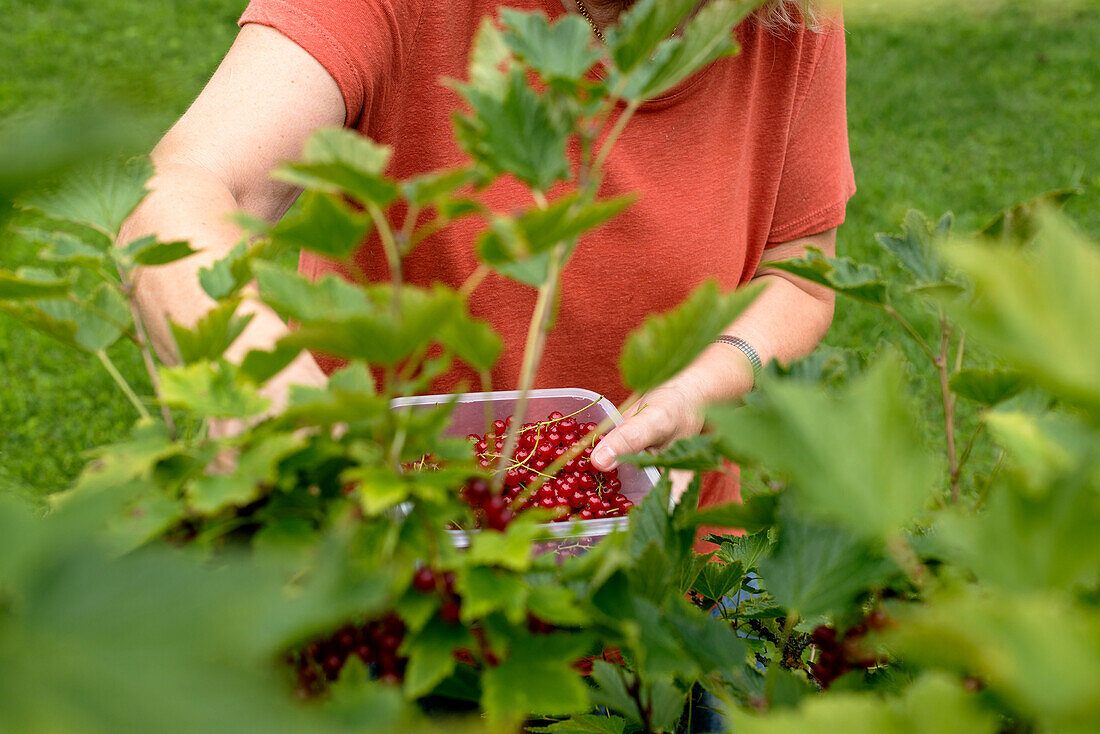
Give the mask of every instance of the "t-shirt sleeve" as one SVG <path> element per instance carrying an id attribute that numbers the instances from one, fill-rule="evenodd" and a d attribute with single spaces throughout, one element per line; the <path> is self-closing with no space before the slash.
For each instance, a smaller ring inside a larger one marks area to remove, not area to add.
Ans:
<path id="1" fill-rule="evenodd" d="M 844 29 L 838 20 L 821 33 L 804 32 L 804 43 L 810 46 L 806 73 L 800 81 L 793 109 L 783 169 L 768 239 L 769 246 L 829 230 L 843 223 L 847 202 L 856 190 L 849 149 L 846 107 L 846 61 Z"/>
<path id="2" fill-rule="evenodd" d="M 403 58 L 414 37 L 419 15 L 418 3 L 411 0 L 251 0 L 239 21 L 239 25 L 254 23 L 274 28 L 284 34 L 317 60 L 336 82 L 343 97 L 346 111 L 345 127 L 357 127 L 360 121 L 383 111 L 391 89 L 399 82 Z"/>

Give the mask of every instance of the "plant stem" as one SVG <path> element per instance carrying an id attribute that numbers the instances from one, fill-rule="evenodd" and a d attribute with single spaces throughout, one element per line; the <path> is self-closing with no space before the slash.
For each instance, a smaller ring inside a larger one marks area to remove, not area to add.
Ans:
<path id="1" fill-rule="evenodd" d="M 629 683 L 627 682 L 626 673 L 621 667 L 616 666 L 621 680 L 626 690 L 630 695 L 636 706 L 643 729 L 644 734 L 651 734 L 653 731 L 651 720 L 652 716 L 652 705 L 643 703 L 641 694 L 642 686 L 637 672 L 633 673 Z"/>
<path id="2" fill-rule="evenodd" d="M 777 658 L 770 662 L 766 675 L 764 696 L 770 707 L 779 668 L 783 659 L 787 645 L 799 616 L 793 612 L 788 612 L 777 644 Z"/>
<path id="3" fill-rule="evenodd" d="M 635 100 L 628 103 L 627 107 L 620 115 L 611 129 L 600 150 L 592 167 L 588 182 L 592 190 L 590 194 L 594 195 L 601 181 L 602 168 L 610 154 L 615 143 L 640 105 L 639 101 Z"/>
<path id="4" fill-rule="evenodd" d="M 882 307 L 884 311 L 896 320 L 910 335 L 915 340 L 931 361 L 935 362 L 938 359 L 936 354 L 917 330 L 913 327 L 911 323 L 906 319 L 890 304 L 884 304 Z"/>
<path id="5" fill-rule="evenodd" d="M 151 420 L 151 416 L 147 409 L 129 384 L 119 371 L 107 354 L 102 350 L 97 350 L 95 354 L 106 370 L 123 392 L 143 419 Z"/>
<path id="6" fill-rule="evenodd" d="M 888 539 L 886 546 L 887 550 L 892 558 L 905 573 L 912 583 L 919 589 L 924 590 L 927 585 L 927 569 L 921 561 L 905 536 L 899 533 Z"/>
<path id="7" fill-rule="evenodd" d="M 985 422 L 981 422 L 971 435 L 959 459 L 958 465 L 958 469 L 960 473 L 970 456 L 976 439 L 982 432 L 985 426 Z"/>
<path id="8" fill-rule="evenodd" d="M 134 326 L 134 332 L 146 371 L 149 377 L 152 388 L 160 406 L 161 415 L 171 441 L 175 441 L 179 438 L 176 426 L 170 408 L 161 401 L 161 389 L 158 370 L 143 321 L 134 296 L 134 287 L 128 272 L 119 267 L 118 271 L 120 277 L 122 293 L 126 298 L 129 305 Z"/>
<path id="9" fill-rule="evenodd" d="M 135 335 L 129 330 L 129 326 L 119 322 L 110 315 L 88 302 L 83 301 L 73 293 L 69 293 L 67 300 L 82 309 L 103 320 L 120 331 L 122 335 L 137 346 L 138 341 Z"/>
<path id="10" fill-rule="evenodd" d="M 486 276 L 491 272 L 491 268 L 485 264 L 481 264 L 475 270 L 463 283 L 458 291 L 460 297 L 465 301 L 467 301 Z"/>
<path id="11" fill-rule="evenodd" d="M 403 256 L 407 254 L 411 248 L 412 235 L 415 227 L 416 220 L 420 213 L 420 209 L 417 205 L 410 204 L 406 213 L 406 216 L 398 236 L 398 251 Z"/>
<path id="12" fill-rule="evenodd" d="M 550 320 L 559 285 L 559 273 L 565 246 L 560 242 L 552 250 L 546 279 L 539 289 L 538 297 L 529 327 L 518 385 L 519 395 L 515 405 L 514 420 L 507 433 L 502 455 L 508 457 L 512 456 L 517 443 L 520 430 L 524 418 L 529 395 L 544 348 Z M 507 466 L 503 462 L 493 476 L 492 486 L 494 491 L 499 492 L 502 486 Z"/>
<path id="13" fill-rule="evenodd" d="M 997 461 L 987 478 L 983 487 L 978 494 L 973 507 L 974 512 L 979 510 L 984 503 L 987 497 L 995 476 L 998 472 L 1005 458 L 1006 453 L 1003 447 L 1000 451 Z"/>
<path id="14" fill-rule="evenodd" d="M 409 242 L 409 250 L 413 249 L 425 239 L 437 233 L 447 226 L 449 221 L 441 217 L 437 217 L 411 234 Z"/>
<path id="15" fill-rule="evenodd" d="M 367 207 L 371 217 L 379 234 L 391 276 L 393 291 L 391 304 L 395 318 L 400 318 L 401 310 L 402 269 L 400 252 L 392 229 L 382 210 L 372 202 L 368 202 Z"/>
<path id="16" fill-rule="evenodd" d="M 941 318 L 941 341 L 940 352 L 934 361 L 939 374 L 945 427 L 945 436 L 947 451 L 952 504 L 957 504 L 959 500 L 959 466 L 957 455 L 955 437 L 954 414 L 955 401 L 949 385 L 950 375 L 948 364 L 950 343 L 950 338 L 952 330 L 946 319 Z"/>
<path id="17" fill-rule="evenodd" d="M 613 418 L 608 417 L 601 422 L 595 430 L 582 437 L 563 455 L 547 466 L 543 473 L 549 477 L 553 477 L 563 468 L 565 464 L 579 456 L 590 443 L 595 436 L 606 431 L 614 426 Z M 540 477 L 531 483 L 526 490 L 514 499 L 513 503 L 522 502 L 541 488 L 548 479 L 544 477 Z M 639 393 L 634 393 L 624 402 L 622 410 L 624 414 L 637 402 L 640 397 Z"/>

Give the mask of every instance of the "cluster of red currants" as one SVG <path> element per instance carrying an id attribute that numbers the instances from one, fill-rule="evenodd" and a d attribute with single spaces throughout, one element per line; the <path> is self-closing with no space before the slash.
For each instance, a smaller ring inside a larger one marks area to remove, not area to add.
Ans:
<path id="1" fill-rule="evenodd" d="M 381 619 L 360 625 L 349 624 L 342 627 L 329 637 L 311 642 L 304 647 L 292 659 L 297 669 L 297 692 L 304 697 L 313 697 L 323 690 L 325 683 L 337 679 L 345 664 L 354 656 L 373 669 L 377 678 L 385 683 L 396 684 L 402 682 L 407 661 L 396 654 L 405 636 L 405 624 L 394 614 L 390 614 Z"/>
<path id="2" fill-rule="evenodd" d="M 463 497 L 475 510 L 480 526 L 502 531 L 515 515 L 525 510 L 536 508 L 552 511 L 555 521 L 585 520 L 626 515 L 634 504 L 621 493 L 622 485 L 616 470 L 601 472 L 593 467 L 590 460 L 592 448 L 603 436 L 597 435 L 553 477 L 544 472 L 596 429 L 596 423 L 581 423 L 556 411 L 549 414 L 545 421 L 524 424 L 521 428 L 516 448 L 504 475 L 503 492 L 496 496 L 484 480 L 472 478 L 463 490 Z M 471 433 L 466 437 L 472 444 L 476 460 L 483 469 L 497 469 L 501 460 L 506 432 L 513 419 L 511 415 L 505 420 L 496 420 L 486 435 Z M 537 491 L 531 491 L 530 486 L 541 479 L 546 480 Z"/>
<path id="3" fill-rule="evenodd" d="M 443 601 L 439 609 L 440 618 L 445 622 L 452 625 L 460 623 L 461 599 L 455 592 L 455 574 L 449 571 L 445 572 L 437 572 L 427 566 L 421 566 L 415 573 L 412 580 L 412 586 L 415 591 L 424 594 L 439 592 L 442 597 Z"/>
<path id="4" fill-rule="evenodd" d="M 882 608 L 876 608 L 859 623 L 848 630 L 843 637 L 839 637 L 835 628 L 823 625 L 818 626 L 811 634 L 811 641 L 818 650 L 817 660 L 810 666 L 810 674 L 821 687 L 826 689 L 838 678 L 849 671 L 870 669 L 886 662 L 884 657 L 868 649 L 862 640 L 870 630 L 880 630 L 894 623 Z"/>

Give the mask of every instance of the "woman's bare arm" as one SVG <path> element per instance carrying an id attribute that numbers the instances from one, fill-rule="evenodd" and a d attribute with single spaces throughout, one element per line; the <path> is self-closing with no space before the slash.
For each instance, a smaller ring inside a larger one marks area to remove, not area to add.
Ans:
<path id="1" fill-rule="evenodd" d="M 698 433 L 703 423 L 703 410 L 709 404 L 739 397 L 752 388 L 753 374 L 749 360 L 739 349 L 723 344 L 712 344 L 689 366 L 668 382 L 643 396 L 645 409 L 631 416 L 607 435 L 592 455 L 592 461 L 600 469 L 607 470 L 617 465 L 617 456 L 663 446 L 673 440 Z M 756 350 L 763 363 L 773 360 L 786 363 L 810 353 L 829 329 L 833 316 L 834 294 L 829 289 L 767 266 L 770 262 L 802 256 L 810 246 L 820 248 L 828 257 L 835 254 L 836 228 L 825 232 L 769 248 L 752 281 L 765 284 L 765 289 L 753 303 L 727 330 L 728 334 L 740 336 Z"/>
<path id="2" fill-rule="evenodd" d="M 244 26 L 224 60 L 198 98 L 151 153 L 155 169 L 150 195 L 124 225 L 120 239 L 123 243 L 154 233 L 163 240 L 188 240 L 199 253 L 171 265 L 141 269 L 135 276 L 135 294 L 153 344 L 161 358 L 170 363 L 177 358 L 167 319 L 190 327 L 215 304 L 198 285 L 198 270 L 227 255 L 243 234 L 227 217 L 238 209 L 274 223 L 300 193 L 291 186 L 272 180 L 269 173 L 280 163 L 298 157 L 309 134 L 323 126 L 341 125 L 345 117 L 344 102 L 336 83 L 315 59 L 276 30 L 252 24 Z M 270 348 L 288 328 L 271 310 L 257 303 L 246 303 L 241 310 L 256 313 L 251 323 L 227 355 L 236 360 L 253 348 Z M 267 393 L 280 408 L 288 383 L 323 384 L 324 376 L 311 357 L 303 355 L 268 386 Z"/>

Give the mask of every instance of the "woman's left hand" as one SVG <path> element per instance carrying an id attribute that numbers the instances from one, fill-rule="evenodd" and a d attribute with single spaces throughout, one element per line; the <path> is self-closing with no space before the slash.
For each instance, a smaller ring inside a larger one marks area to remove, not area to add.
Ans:
<path id="1" fill-rule="evenodd" d="M 681 381 L 672 381 L 647 393 L 630 408 L 622 423 L 608 433 L 596 447 L 591 457 L 592 464 L 601 471 L 608 471 L 618 466 L 618 457 L 651 449 L 663 449 L 675 440 L 699 434 L 703 424 L 705 407 L 700 391 Z"/>

